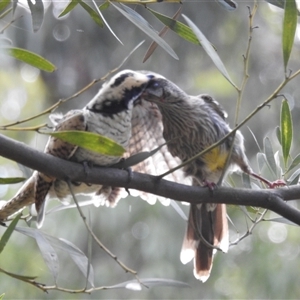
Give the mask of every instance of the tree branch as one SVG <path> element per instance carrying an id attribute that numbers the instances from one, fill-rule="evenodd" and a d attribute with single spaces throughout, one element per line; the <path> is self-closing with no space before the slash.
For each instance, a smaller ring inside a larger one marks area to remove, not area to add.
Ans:
<path id="1" fill-rule="evenodd" d="M 285 201 L 300 199 L 300 186 L 287 187 L 276 189 L 267 189 L 257 190 L 222 187 L 215 189 L 213 193 L 208 188 L 194 187 L 172 182 L 150 175 L 133 172 L 132 176 L 129 180 L 127 171 L 114 168 L 95 167 L 91 168 L 87 175 L 82 164 L 67 161 L 38 151 L 24 144 L 4 136 L 0 134 L 0 155 L 34 169 L 62 180 L 67 180 L 112 186 L 125 187 L 131 189 L 135 189 L 180 201 L 192 203 L 221 203 L 237 205 L 253 206 L 265 208 L 271 210 L 300 226 L 300 211 L 287 204 Z"/>

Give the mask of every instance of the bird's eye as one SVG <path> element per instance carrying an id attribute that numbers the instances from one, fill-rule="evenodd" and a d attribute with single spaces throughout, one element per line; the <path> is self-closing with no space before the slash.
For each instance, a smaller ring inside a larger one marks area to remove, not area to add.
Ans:
<path id="1" fill-rule="evenodd" d="M 150 79 L 153 79 L 154 77 L 155 76 L 150 74 L 146 76 Z"/>

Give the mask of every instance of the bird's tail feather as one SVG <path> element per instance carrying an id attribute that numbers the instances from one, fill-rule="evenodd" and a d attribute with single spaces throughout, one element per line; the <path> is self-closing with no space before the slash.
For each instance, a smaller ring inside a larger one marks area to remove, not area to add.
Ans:
<path id="1" fill-rule="evenodd" d="M 224 252 L 228 251 L 229 240 L 228 235 L 228 225 L 226 215 L 226 206 L 223 204 L 216 204 L 213 209 L 212 209 L 206 205 L 191 205 L 187 229 L 183 244 L 180 258 L 183 263 L 186 263 L 194 257 L 194 274 L 196 278 L 204 282 L 209 278 L 213 262 L 213 256 L 216 251 L 212 246 L 219 248 Z"/>

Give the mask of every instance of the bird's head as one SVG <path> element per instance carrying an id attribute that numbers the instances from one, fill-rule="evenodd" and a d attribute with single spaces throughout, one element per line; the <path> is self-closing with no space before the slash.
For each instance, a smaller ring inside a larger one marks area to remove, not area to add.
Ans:
<path id="1" fill-rule="evenodd" d="M 136 100 L 140 97 L 149 82 L 149 76 L 140 72 L 129 70 L 123 70 L 112 77 L 111 79 L 104 83 L 102 87 L 96 96 L 89 102 L 85 108 L 86 109 L 95 113 L 100 113 L 110 115 L 117 114 L 124 111 L 132 109 Z"/>
<path id="2" fill-rule="evenodd" d="M 155 103 L 159 106 L 163 106 L 171 104 L 177 103 L 179 99 L 184 98 L 186 94 L 176 85 L 172 82 L 161 75 L 148 71 L 140 71 L 146 74 L 149 79 L 148 83 L 142 94 L 142 98 L 147 101 Z"/>

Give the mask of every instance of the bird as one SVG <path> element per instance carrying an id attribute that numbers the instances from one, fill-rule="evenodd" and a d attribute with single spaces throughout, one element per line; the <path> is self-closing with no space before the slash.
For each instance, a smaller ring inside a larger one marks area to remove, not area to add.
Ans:
<path id="1" fill-rule="evenodd" d="M 119 72 L 104 84 L 94 98 L 82 109 L 71 110 L 64 115 L 56 114 L 49 116 L 55 126 L 54 131 L 76 130 L 97 133 L 112 139 L 126 149 L 125 158 L 140 152 L 152 150 L 156 145 L 165 143 L 162 134 L 163 129 L 159 110 L 148 102 L 139 98 L 151 78 L 148 75 L 130 70 L 124 70 Z M 67 182 L 34 170 L 32 175 L 23 185 L 13 198 L 0 207 L 0 220 L 5 220 L 14 213 L 24 207 L 34 203 L 37 213 L 37 226 L 41 227 L 43 223 L 45 214 L 45 203 L 47 198 L 59 198 L 64 204 L 70 196 L 70 191 Z M 111 156 L 97 153 L 71 144 L 54 137 L 50 137 L 44 151 L 46 153 L 63 159 L 85 164 L 90 163 L 96 166 L 111 166 L 119 162 L 123 157 Z M 72 190 L 75 195 L 82 194 L 94 195 L 96 203 L 114 207 L 120 198 L 126 196 L 125 189 L 78 182 L 71 182 Z M 138 171 L 155 175 L 174 166 L 178 163 L 168 152 L 165 147 L 156 154 L 132 167 L 133 171 Z M 151 204 L 155 203 L 157 197 L 150 194 L 135 192 L 134 196 L 140 196 Z M 183 176 L 179 171 L 176 175 L 172 174 L 171 180 L 182 180 Z M 158 199 L 167 205 L 170 199 Z"/>
<path id="2" fill-rule="evenodd" d="M 145 101 L 149 101 L 158 107 L 162 115 L 163 131 L 163 137 L 168 142 L 167 147 L 171 154 L 184 162 L 220 140 L 230 133 L 231 129 L 226 120 L 227 114 L 218 102 L 211 95 L 203 94 L 193 96 L 189 95 L 174 83 L 161 75 L 153 72 L 148 71 L 152 78 L 141 96 Z M 217 249 L 227 253 L 229 246 L 228 224 L 225 204 L 207 203 L 209 204 L 191 204 L 189 214 L 187 227 L 180 255 L 181 262 L 185 264 L 194 259 L 194 276 L 204 283 L 209 277 L 212 269 L 213 257 Z M 229 136 L 225 141 L 184 166 L 183 170 L 186 176 L 192 178 L 192 186 L 207 186 L 212 190 L 224 175 L 234 171 L 241 171 L 259 178 L 261 177 L 253 173 L 245 153 L 244 138 L 240 131 L 236 131 L 234 136 Z M 148 73 L 143 70 L 143 74 Z M 263 179 L 265 183 L 269 181 Z"/>

